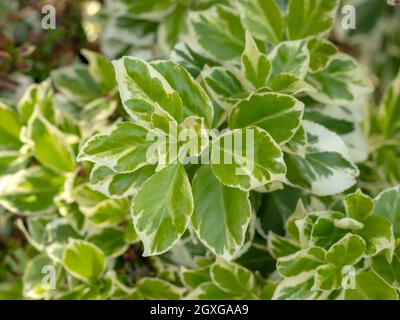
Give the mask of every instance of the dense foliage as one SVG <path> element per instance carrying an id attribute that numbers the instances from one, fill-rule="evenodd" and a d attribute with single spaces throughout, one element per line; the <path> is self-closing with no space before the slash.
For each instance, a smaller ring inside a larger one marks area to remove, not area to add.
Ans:
<path id="1" fill-rule="evenodd" d="M 0 33 L 0 73 L 5 75 L 0 84 L 0 167 L 0 298 L 70 299 L 398 299 L 400 286 L 400 37 L 400 9 L 389 7 L 384 1 L 286 0 L 120 0 L 106 2 L 94 16 L 91 9 L 101 7 L 97 1 L 59 1 L 57 9 L 70 13 L 54 31 L 34 29 L 40 36 L 22 38 L 20 30 L 41 23 L 35 8 L 14 0 L 0 6 L 0 17 L 10 21 Z M 357 7 L 357 30 L 342 30 L 340 9 L 346 2 Z M 231 151 L 223 141 L 227 136 L 240 140 L 240 147 Z M 13 10 L 35 13 L 30 19 L 12 16 Z M 220 162 L 229 153 L 233 162 Z M 251 143 L 253 157 L 246 152 Z M 255 136 L 250 142 L 249 129 Z"/>

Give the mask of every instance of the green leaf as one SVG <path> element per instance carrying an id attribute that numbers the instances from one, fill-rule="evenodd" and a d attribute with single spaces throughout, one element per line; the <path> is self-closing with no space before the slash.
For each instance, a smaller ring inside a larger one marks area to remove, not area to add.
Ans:
<path id="1" fill-rule="evenodd" d="M 386 249 L 390 260 L 394 250 L 395 242 L 392 225 L 389 220 L 384 217 L 380 216 L 372 215 L 373 216 L 368 216 L 362 220 L 363 225 L 364 223 L 364 228 L 355 232 L 359 235 L 366 241 L 367 247 L 366 253 L 371 256 L 372 256 Z"/>
<path id="2" fill-rule="evenodd" d="M 107 196 L 113 198 L 125 198 L 134 195 L 143 183 L 155 173 L 155 166 L 145 166 L 135 171 L 128 173 L 116 173 L 108 167 L 100 165 L 95 165 L 91 172 L 90 179 L 91 188 L 102 193 Z"/>
<path id="3" fill-rule="evenodd" d="M 185 171 L 181 164 L 177 164 L 168 167 L 155 174 L 144 183 L 137 193 L 133 201 L 132 214 L 135 229 L 143 243 L 144 247 L 144 256 L 155 255 L 160 254 L 170 249 L 183 234 L 186 229 L 193 211 L 193 197 L 189 181 Z"/>
<path id="4" fill-rule="evenodd" d="M 34 152 L 36 157 L 40 163 L 49 168 L 58 172 L 70 172 L 75 170 L 75 157 L 66 137 L 60 130 L 41 116 L 36 114 L 30 120 L 28 126 L 28 134 L 33 143 Z"/>
<path id="5" fill-rule="evenodd" d="M 315 92 L 314 88 L 303 80 L 292 74 L 283 72 L 275 76 L 272 81 L 269 85 L 272 91 L 281 93 L 285 94 L 294 95 L 304 92 Z"/>
<path id="6" fill-rule="evenodd" d="M 346 265 L 354 265 L 360 261 L 363 257 L 366 249 L 366 244 L 364 240 L 360 237 L 352 234 L 348 234 L 328 249 L 326 256 L 326 261 L 340 268 Z"/>
<path id="7" fill-rule="evenodd" d="M 336 11 L 339 4 L 339 0 L 290 0 L 289 2 L 287 19 L 288 29 L 288 35 L 290 39 L 302 39 L 309 36 L 322 35 L 328 32 L 333 27 Z"/>
<path id="8" fill-rule="evenodd" d="M 47 169 L 36 166 L 28 169 L 24 169 L 12 175 L 4 177 L 4 180 L 0 180 L 0 204 L 12 212 L 22 214 L 41 213 L 48 212 L 55 208 L 54 200 L 53 198 L 58 194 L 65 180 L 64 176 L 60 176 Z"/>
<path id="9" fill-rule="evenodd" d="M 201 268 L 190 270 L 183 267 L 182 267 L 180 271 L 181 278 L 184 285 L 192 289 L 194 289 L 198 287 L 203 283 L 211 281 L 210 274 L 210 268 L 208 267 Z"/>
<path id="10" fill-rule="evenodd" d="M 192 223 L 194 230 L 202 243 L 215 254 L 229 260 L 237 253 L 242 246 L 244 242 L 246 230 L 250 221 L 251 209 L 248 193 L 240 190 L 228 187 L 220 183 L 211 170 L 210 166 L 204 166 L 197 171 L 193 181 L 194 210 L 192 218 Z"/>
<path id="11" fill-rule="evenodd" d="M 356 276 L 356 288 L 346 290 L 344 298 L 347 300 L 396 300 L 399 298 L 396 289 L 390 286 L 372 271 L 363 271 Z"/>
<path id="12" fill-rule="evenodd" d="M 195 12 L 190 12 L 190 21 L 197 41 L 204 51 L 216 59 L 224 61 L 229 60 L 237 60 L 243 52 L 245 43 L 245 33 L 241 23 L 240 18 L 236 13 L 235 10 L 223 5 L 217 5 L 205 11 Z"/>
<path id="13" fill-rule="evenodd" d="M 342 278 L 340 271 L 336 266 L 325 264 L 327 265 L 322 265 L 316 268 L 314 279 L 314 290 L 317 289 L 327 291 L 329 291 L 341 288 L 341 284 Z"/>
<path id="14" fill-rule="evenodd" d="M 128 13 L 137 18 L 141 18 L 141 19 L 158 21 L 162 19 L 173 10 L 175 5 L 174 1 L 170 0 L 156 0 L 152 1 L 142 0 L 135 0 L 134 2 L 128 1 L 122 1 L 127 5 L 126 9 Z"/>
<path id="15" fill-rule="evenodd" d="M 195 116 L 204 117 L 207 128 L 211 127 L 213 119 L 213 107 L 211 102 L 201 86 L 197 83 L 183 66 L 171 61 L 157 61 L 152 63 L 152 66 L 167 80 L 169 84 L 180 96 L 183 103 L 183 117 Z"/>
<path id="16" fill-rule="evenodd" d="M 383 133 L 386 137 L 390 137 L 394 134 L 398 134 L 400 130 L 400 93 L 400 71 L 398 76 L 394 79 L 388 88 L 383 98 L 382 102 L 380 106 L 379 115 L 379 123 Z"/>
<path id="17" fill-rule="evenodd" d="M 52 283 L 50 282 L 56 280 L 55 268 L 50 258 L 45 255 L 38 255 L 28 262 L 24 272 L 23 279 L 23 295 L 26 297 L 36 299 L 42 299 L 47 297 L 50 290 L 55 289 L 51 287 Z M 54 270 L 54 274 L 51 274 L 52 270 Z"/>
<path id="18" fill-rule="evenodd" d="M 278 4 L 273 0 L 238 0 L 237 2 L 239 11 L 241 14 L 244 27 L 256 38 L 266 43 L 277 44 L 282 39 L 284 32 L 284 20 Z"/>
<path id="19" fill-rule="evenodd" d="M 372 262 L 372 269 L 382 278 L 389 284 L 393 287 L 400 289 L 400 251 L 398 248 L 394 254 L 393 260 L 390 264 L 387 259 L 384 255 L 377 255 L 373 257 Z"/>
<path id="20" fill-rule="evenodd" d="M 358 63 L 352 58 L 343 54 L 342 54 L 331 60 L 331 61 L 325 69 L 312 74 L 309 74 L 306 79 L 316 90 L 316 92 L 310 93 L 310 96 L 319 101 L 328 104 L 349 105 L 367 96 L 372 90 L 372 84 Z"/>
<path id="21" fill-rule="evenodd" d="M 169 113 L 173 118 L 179 122 L 182 120 L 183 112 L 183 103 L 178 93 L 173 89 L 165 78 L 147 62 L 141 59 L 133 57 L 124 57 L 113 62 L 117 81 L 122 103 L 127 113 L 135 120 L 149 122 L 151 114 L 154 112 L 155 108 L 160 107 Z"/>
<path id="22" fill-rule="evenodd" d="M 274 77 L 281 73 L 288 73 L 296 76 L 301 79 L 305 77 L 309 67 L 310 58 L 308 50 L 306 41 L 285 41 L 276 46 L 273 50 L 268 57 L 271 62 L 272 66 L 272 70 L 271 77 Z"/>
<path id="23" fill-rule="evenodd" d="M 246 36 L 246 45 L 245 50 L 242 55 L 242 68 L 244 72 L 246 79 L 250 81 L 254 86 L 256 88 L 260 88 L 265 86 L 270 74 L 271 70 L 271 64 L 267 56 L 260 51 L 251 35 L 247 31 Z"/>
<path id="24" fill-rule="evenodd" d="M 280 236 L 270 231 L 268 235 L 268 249 L 272 256 L 276 259 L 290 255 L 295 253 L 300 250 L 300 248 L 298 244 L 294 241 L 290 239 Z"/>
<path id="25" fill-rule="evenodd" d="M 320 291 L 312 290 L 314 283 L 314 271 L 309 271 L 311 272 L 303 273 L 297 276 L 283 279 L 278 285 L 273 295 L 272 300 L 314 300 L 324 298 Z"/>
<path id="26" fill-rule="evenodd" d="M 322 216 L 317 219 L 312 227 L 310 239 L 314 245 L 320 246 L 324 248 L 328 248 L 339 240 L 346 235 L 350 231 L 337 227 L 336 222 L 345 216 L 340 213 L 334 212 L 327 215 Z"/>
<path id="27" fill-rule="evenodd" d="M 267 131 L 277 143 L 282 144 L 290 140 L 299 128 L 303 113 L 304 108 L 304 104 L 291 96 L 274 93 L 257 93 L 252 95 L 247 99 L 239 102 L 232 111 L 229 118 L 229 124 L 230 128 L 243 128 L 251 126 L 257 126 Z"/>
<path id="28" fill-rule="evenodd" d="M 109 92 L 113 90 L 117 85 L 114 71 L 113 67 L 110 61 L 109 61 L 104 57 L 100 54 L 83 48 L 82 53 L 89 63 L 89 69 L 92 75 L 96 80 L 100 87 L 103 92 Z"/>
<path id="29" fill-rule="evenodd" d="M 63 264 L 68 273 L 81 280 L 87 282 L 91 282 L 99 280 L 106 268 L 106 258 L 103 252 L 95 245 L 83 240 L 71 240 L 65 249 L 63 259 Z"/>
<path id="30" fill-rule="evenodd" d="M 299 274 L 308 272 L 325 263 L 325 257 L 326 251 L 319 247 L 312 247 L 310 248 L 299 251 L 294 254 L 284 257 L 279 258 L 277 261 L 277 269 L 282 276 L 287 277 L 291 277 L 299 275 Z"/>
<path id="31" fill-rule="evenodd" d="M 152 300 L 179 300 L 182 296 L 183 290 L 163 280 L 155 278 L 148 278 L 146 277 L 141 279 L 137 284 L 136 282 L 136 287 L 145 299 Z"/>
<path id="32" fill-rule="evenodd" d="M 346 196 L 343 201 L 347 215 L 352 218 L 361 221 L 365 217 L 371 214 L 374 209 L 374 201 L 369 197 L 361 192 L 361 190 L 357 190 L 357 192 L 351 194 Z"/>
<path id="33" fill-rule="evenodd" d="M 221 182 L 227 186 L 240 188 L 245 191 L 263 186 L 273 181 L 282 181 L 286 171 L 282 151 L 269 134 L 265 130 L 255 127 L 250 128 L 230 130 L 223 134 L 213 141 L 212 145 L 211 166 L 214 173 Z"/>
<path id="34" fill-rule="evenodd" d="M 201 75 L 203 79 L 205 85 L 209 94 L 214 100 L 220 104 L 222 108 L 226 110 L 230 110 L 237 100 L 237 96 L 238 97 L 245 92 L 247 96 L 247 89 L 245 84 L 238 71 L 234 69 L 229 69 L 222 67 L 215 67 L 211 68 L 206 68 Z"/>
<path id="35" fill-rule="evenodd" d="M 160 48 L 165 54 L 169 54 L 169 53 L 172 48 L 178 41 L 182 36 L 187 27 L 187 22 L 188 8 L 181 6 L 177 6 L 175 10 L 162 21 L 159 26 L 157 32 L 158 44 Z"/>
<path id="36" fill-rule="evenodd" d="M 4 104 L 0 100 L 0 150 L 18 150 L 22 144 L 19 138 L 21 129 L 21 124 L 17 112 L 12 109 Z"/>
<path id="37" fill-rule="evenodd" d="M 309 190 L 314 194 L 321 196 L 339 193 L 353 186 L 359 173 L 357 168 L 351 161 L 346 147 L 342 139 L 334 133 L 320 125 L 307 121 L 302 121 L 307 134 L 307 144 L 305 157 L 286 153 L 285 160 L 287 167 L 287 178 L 289 183 Z"/>
<path id="38" fill-rule="evenodd" d="M 51 77 L 57 90 L 70 100 L 80 105 L 85 104 L 100 97 L 103 92 L 91 73 L 88 66 L 78 64 L 55 70 L 51 73 Z"/>
<path id="39" fill-rule="evenodd" d="M 215 264 L 211 268 L 210 273 L 212 281 L 217 287 L 231 295 L 238 296 L 245 296 L 253 293 L 255 282 L 253 274 L 248 270 L 236 264 L 231 263 L 218 259 Z"/>
<path id="40" fill-rule="evenodd" d="M 88 140 L 81 149 L 78 157 L 78 161 L 90 161 L 104 165 L 119 173 L 125 173 L 132 172 L 144 166 L 148 165 L 148 160 L 155 155 L 147 155 L 147 151 L 155 142 L 148 138 L 149 130 L 137 124 L 129 122 L 122 122 L 115 125 L 103 133 L 99 133 Z"/>
<path id="41" fill-rule="evenodd" d="M 379 194 L 374 200 L 375 206 L 373 214 L 386 217 L 393 225 L 394 234 L 396 238 L 400 237 L 400 187 L 395 187 L 386 190 Z"/>
<path id="42" fill-rule="evenodd" d="M 104 228 L 97 232 L 90 235 L 87 239 L 89 242 L 95 245 L 104 252 L 107 257 L 117 257 L 121 255 L 125 252 L 129 245 L 125 240 L 125 235 L 124 231 L 118 228 L 112 227 Z"/>
<path id="43" fill-rule="evenodd" d="M 308 43 L 308 47 L 310 55 L 310 68 L 312 72 L 317 72 L 325 68 L 331 61 L 338 51 L 336 47 L 330 42 L 326 40 L 318 38 L 312 38 Z"/>

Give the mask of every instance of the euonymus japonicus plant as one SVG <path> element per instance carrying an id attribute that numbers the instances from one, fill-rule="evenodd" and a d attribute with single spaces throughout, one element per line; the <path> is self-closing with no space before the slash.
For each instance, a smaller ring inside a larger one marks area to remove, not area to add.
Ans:
<path id="1" fill-rule="evenodd" d="M 194 63 L 204 63 L 202 70 L 193 77 L 180 60 L 187 57 L 181 51 L 177 51 L 178 62 L 167 60 L 145 61 L 136 57 L 124 57 L 113 62 L 118 88 L 123 106 L 132 121 L 118 122 L 106 132 L 101 132 L 87 141 L 80 151 L 78 160 L 88 160 L 95 164 L 91 174 L 91 184 L 94 189 L 114 198 L 133 196 L 131 211 L 135 229 L 143 243 L 145 255 L 161 254 L 171 248 L 190 226 L 202 243 L 214 254 L 230 260 L 238 253 L 244 243 L 246 234 L 255 206 L 250 200 L 251 193 L 271 191 L 285 184 L 302 188 L 318 196 L 334 195 L 351 187 L 356 183 L 358 170 L 354 163 L 362 152 L 350 139 L 356 134 L 358 124 L 352 108 L 357 108 L 371 90 L 368 80 L 358 64 L 350 57 L 337 52 L 336 48 L 323 37 L 332 25 L 337 3 L 333 1 L 319 12 L 309 12 L 317 19 L 307 19 L 299 29 L 296 9 L 301 2 L 291 1 L 286 23 L 278 5 L 273 1 L 236 1 L 237 8 L 221 5 L 191 14 L 190 21 L 192 36 L 186 46 L 200 52 L 214 61 L 213 66 L 201 60 Z M 232 152 L 233 163 L 224 163 L 220 157 L 229 147 L 220 140 L 228 136 L 239 137 L 243 145 Z M 249 143 L 245 132 L 251 128 L 254 134 L 253 155 L 251 159 L 244 155 Z M 213 140 L 203 136 L 207 130 L 225 128 Z M 199 157 L 198 165 L 185 165 L 185 161 L 178 161 L 181 156 L 188 158 Z M 189 128 L 186 141 L 172 138 Z M 149 134 L 162 138 L 163 142 L 154 147 L 154 140 L 148 139 Z M 187 146 L 195 139 L 201 140 L 197 149 Z M 177 156 L 169 151 L 172 143 L 177 151 Z M 205 152 L 210 155 L 208 161 L 201 161 Z M 331 130 L 337 121 L 341 124 Z"/>
<path id="2" fill-rule="evenodd" d="M 13 258 L 3 260 L 10 271 L 1 271 L 8 285 L 0 288 L 2 296 L 61 299 L 351 299 L 398 299 L 399 189 L 391 187 L 399 181 L 383 177 L 371 143 L 378 140 L 395 155 L 399 152 L 395 143 L 386 143 L 397 138 L 398 80 L 388 91 L 379 115 L 370 118 L 368 127 L 364 124 L 363 107 L 373 89 L 368 76 L 355 59 L 341 52 L 328 38 L 336 16 L 339 1 L 255 1 L 161 1 L 139 1 L 126 12 L 134 21 L 131 29 L 133 38 L 150 31 L 161 37 L 166 29 L 172 38 L 160 56 L 170 60 L 156 60 L 116 54 L 112 63 L 99 54 L 82 51 L 89 64 L 77 64 L 53 71 L 50 81 L 29 87 L 21 101 L 5 101 L 1 105 L 0 201 L 6 218 L 14 222 L 30 245 L 15 251 Z M 237 149 L 225 142 L 227 137 L 239 142 Z M 184 7 L 184 20 L 173 18 Z M 228 152 L 231 163 L 222 161 Z"/>

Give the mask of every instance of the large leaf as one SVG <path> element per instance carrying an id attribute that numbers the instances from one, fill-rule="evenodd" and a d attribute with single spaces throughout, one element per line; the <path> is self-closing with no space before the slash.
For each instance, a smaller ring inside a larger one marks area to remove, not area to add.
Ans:
<path id="1" fill-rule="evenodd" d="M 248 99 L 240 101 L 231 112 L 228 125 L 232 128 L 243 128 L 251 126 L 257 126 L 267 131 L 277 143 L 284 143 L 291 139 L 299 127 L 302 117 L 304 108 L 304 104 L 291 96 L 274 93 L 257 93 L 250 96 Z"/>
<path id="2" fill-rule="evenodd" d="M 308 141 L 306 149 L 306 153 L 304 157 L 292 154 L 285 154 L 285 160 L 287 167 L 287 179 L 292 184 L 309 190 L 313 193 L 319 195 L 329 195 L 339 193 L 349 188 L 355 184 L 358 173 L 358 169 L 351 161 L 344 143 L 336 134 L 317 124 L 307 121 L 303 121 L 303 125 L 307 133 Z"/>
<path id="3" fill-rule="evenodd" d="M 124 57 L 118 60 L 113 61 L 119 90 L 122 102 L 127 113 L 134 119 L 140 121 L 148 121 L 151 114 L 158 106 L 166 111 L 179 122 L 182 120 L 183 110 L 183 103 L 177 92 L 173 89 L 165 78 L 156 70 L 150 64 L 139 58 L 131 57 Z"/>
<path id="4" fill-rule="evenodd" d="M 224 184 L 231 187 L 237 187 L 245 191 L 264 186 L 268 183 L 274 181 L 282 181 L 286 172 L 282 151 L 269 134 L 263 129 L 256 127 L 251 128 L 230 130 L 223 134 L 213 141 L 212 145 L 211 166 L 213 171 L 219 180 Z"/>
<path id="5" fill-rule="evenodd" d="M 284 20 L 279 7 L 275 0 L 238 0 L 238 9 L 242 16 L 243 23 L 246 29 L 256 38 L 266 43 L 277 44 L 282 39 L 284 31 Z"/>
<path id="6" fill-rule="evenodd" d="M 191 116 L 196 116 L 203 117 L 208 128 L 211 127 L 213 119 L 213 109 L 212 104 L 205 92 L 201 87 L 192 77 L 184 67 L 171 61 L 157 61 L 152 63 L 152 65 L 168 82 L 173 89 L 177 91 L 183 103 L 183 114 L 184 118 Z"/>
<path id="7" fill-rule="evenodd" d="M 119 173 L 132 172 L 149 164 L 148 162 L 154 155 L 147 155 L 148 148 L 155 143 L 148 138 L 148 129 L 136 124 L 129 122 L 123 122 L 117 124 L 104 133 L 100 133 L 94 136 L 85 143 L 78 156 L 78 161 L 90 161 L 104 165 Z"/>
<path id="8" fill-rule="evenodd" d="M 250 220 L 251 212 L 251 208 L 247 193 L 238 189 L 228 187 L 220 183 L 211 170 L 210 166 L 204 166 L 197 171 L 193 181 L 194 209 L 192 220 L 192 224 L 195 232 L 203 244 L 215 254 L 229 260 L 239 251 L 244 242 L 246 230 Z"/>
<path id="9" fill-rule="evenodd" d="M 245 34 L 239 17 L 234 10 L 226 6 L 221 5 L 217 5 L 205 11 L 196 12 L 192 12 L 190 16 L 190 21 L 194 31 L 195 35 L 197 41 L 204 51 L 216 59 L 224 61 L 238 59 L 243 52 L 245 41 Z"/>
<path id="10" fill-rule="evenodd" d="M 287 22 L 288 24 L 288 35 L 290 39 L 302 39 L 311 36 L 324 34 L 330 30 L 333 26 L 336 10 L 339 4 L 339 0 L 290 0 L 288 10 Z"/>
<path id="11" fill-rule="evenodd" d="M 184 168 L 181 164 L 176 164 L 165 168 L 148 179 L 141 187 L 137 193 L 133 201 L 132 214 L 135 229 L 143 243 L 144 247 L 144 256 L 160 254 L 170 249 L 183 234 L 185 231 L 193 211 L 193 198 L 190 184 Z"/>

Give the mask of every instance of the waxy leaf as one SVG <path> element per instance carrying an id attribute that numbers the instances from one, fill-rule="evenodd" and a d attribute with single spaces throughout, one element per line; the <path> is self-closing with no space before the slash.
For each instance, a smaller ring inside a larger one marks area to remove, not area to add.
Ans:
<path id="1" fill-rule="evenodd" d="M 86 282 L 92 282 L 100 279 L 101 276 L 105 270 L 106 266 L 106 259 L 103 252 L 93 244 L 89 242 L 81 240 L 72 240 L 65 248 L 63 259 L 63 264 L 65 268 L 70 274 L 79 279 Z"/>
<path id="2" fill-rule="evenodd" d="M 250 96 L 248 99 L 240 101 L 234 108 L 230 114 L 229 123 L 230 128 L 243 128 L 253 126 L 257 126 L 267 131 L 277 143 L 284 143 L 291 139 L 298 129 L 302 118 L 304 107 L 303 103 L 290 96 L 276 93 L 257 93 Z"/>
<path id="3" fill-rule="evenodd" d="M 148 129 L 136 124 L 129 122 L 123 122 L 117 124 L 104 133 L 100 133 L 94 136 L 85 143 L 78 156 L 78 161 L 90 161 L 104 165 L 116 172 L 123 173 L 132 172 L 149 164 L 148 161 L 156 155 L 148 155 L 147 152 L 150 146 L 154 145 L 154 141 L 148 137 Z"/>
<path id="4" fill-rule="evenodd" d="M 251 206 L 248 197 L 248 193 L 235 188 L 228 187 L 220 183 L 211 170 L 210 166 L 204 166 L 197 171 L 193 181 L 194 210 L 192 218 L 192 223 L 194 230 L 202 243 L 215 254 L 229 260 L 236 254 L 244 243 L 246 230 L 250 221 L 251 211 Z"/>
<path id="5" fill-rule="evenodd" d="M 193 211 L 193 198 L 190 184 L 184 168 L 181 164 L 177 164 L 165 168 L 148 179 L 141 187 L 134 198 L 131 210 L 135 229 L 144 246 L 144 256 L 155 255 L 160 254 L 170 249 L 183 234 L 186 229 Z"/>
<path id="6" fill-rule="evenodd" d="M 273 139 L 265 130 L 255 127 L 251 127 L 246 129 L 240 129 L 230 130 L 223 134 L 213 141 L 212 145 L 211 166 L 213 171 L 219 180 L 227 186 L 239 188 L 246 191 L 263 186 L 272 181 L 282 181 L 286 172 L 282 151 Z"/>
<path id="7" fill-rule="evenodd" d="M 321 35 L 326 33 L 333 27 L 334 19 L 339 2 L 338 0 L 290 0 L 289 2 L 287 19 L 288 27 L 288 35 L 290 39 L 302 39 L 310 36 Z"/>
<path id="8" fill-rule="evenodd" d="M 243 52 L 245 44 L 245 32 L 242 26 L 241 21 L 235 10 L 223 5 L 217 5 L 205 11 L 195 12 L 190 13 L 190 21 L 197 41 L 204 51 L 213 58 L 224 61 L 227 60 L 237 60 Z"/>
<path id="9" fill-rule="evenodd" d="M 279 43 L 283 36 L 285 26 L 283 17 L 279 7 L 275 0 L 237 0 L 238 8 L 241 14 L 244 27 L 256 38 L 266 43 L 275 44 Z"/>

